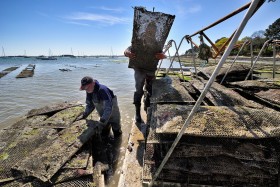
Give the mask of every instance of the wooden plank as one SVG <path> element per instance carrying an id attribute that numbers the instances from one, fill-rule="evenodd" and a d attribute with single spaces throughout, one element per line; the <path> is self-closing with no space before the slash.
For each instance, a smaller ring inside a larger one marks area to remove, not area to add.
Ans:
<path id="1" fill-rule="evenodd" d="M 62 130 L 57 138 L 51 141 L 46 142 L 37 149 L 33 151 L 29 157 L 23 160 L 16 164 L 13 168 L 26 176 L 32 176 L 37 178 L 45 182 L 50 180 L 53 175 L 78 151 L 82 146 L 84 144 L 96 133 L 99 122 L 90 120 L 79 120 L 74 123 L 69 128 Z"/>
<path id="2" fill-rule="evenodd" d="M 145 149 L 145 134 L 146 130 L 147 124 L 141 123 L 142 124 L 136 126 L 135 124 L 132 124 L 131 131 L 128 141 L 127 149 L 125 153 L 122 169 L 122 172 L 121 172 L 119 181 L 117 186 L 120 187 L 126 187 L 130 186 L 137 187 L 143 187 L 141 177 L 142 179 L 143 160 L 143 156 Z"/>

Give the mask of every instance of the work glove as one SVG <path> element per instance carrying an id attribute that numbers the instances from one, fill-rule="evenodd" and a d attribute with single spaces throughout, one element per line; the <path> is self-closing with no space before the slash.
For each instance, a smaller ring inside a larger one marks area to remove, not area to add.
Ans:
<path id="1" fill-rule="evenodd" d="M 155 56 L 158 60 L 165 59 L 166 57 L 167 56 L 163 53 L 156 53 Z"/>

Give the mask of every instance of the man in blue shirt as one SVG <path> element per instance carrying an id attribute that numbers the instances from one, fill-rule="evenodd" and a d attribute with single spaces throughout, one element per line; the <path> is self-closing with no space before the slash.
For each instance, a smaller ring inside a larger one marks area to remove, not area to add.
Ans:
<path id="1" fill-rule="evenodd" d="M 82 118 L 86 118 L 94 109 L 96 109 L 100 117 L 99 121 L 101 122 L 103 129 L 102 133 L 108 135 L 111 126 L 115 138 L 119 137 L 122 133 L 120 122 L 120 114 L 117 99 L 112 90 L 111 90 L 106 86 L 101 84 L 96 80 L 89 76 L 86 76 L 82 78 L 80 90 L 85 90 L 86 92 L 86 108 L 82 116 Z"/>

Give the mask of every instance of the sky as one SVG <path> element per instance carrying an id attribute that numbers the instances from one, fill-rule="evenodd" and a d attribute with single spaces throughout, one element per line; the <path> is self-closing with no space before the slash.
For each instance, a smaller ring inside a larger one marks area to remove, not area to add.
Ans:
<path id="1" fill-rule="evenodd" d="M 131 43 L 133 24 L 134 11 L 133 7 L 140 6 L 144 7 L 149 11 L 161 12 L 167 14 L 175 15 L 175 19 L 166 41 L 174 40 L 178 46 L 184 36 L 193 34 L 241 7 L 251 1 L 249 0 L 0 0 L 0 46 L 4 51 L 6 56 L 15 55 L 27 55 L 32 56 L 53 54 L 54 55 L 70 54 L 77 55 L 122 55 L 124 51 Z M 251 36 L 255 31 L 264 30 L 280 17 L 280 0 L 273 1 L 266 0 L 265 2 L 249 21 L 241 34 L 240 39 L 246 36 Z M 247 10 L 244 11 L 214 27 L 205 31 L 205 33 L 213 42 L 222 37 L 229 37 L 240 24 Z M 182 54 L 191 47 L 184 39 L 178 53 Z M 198 34 L 191 39 L 199 44 Z M 4 52 L 1 49 L 0 56 Z"/>

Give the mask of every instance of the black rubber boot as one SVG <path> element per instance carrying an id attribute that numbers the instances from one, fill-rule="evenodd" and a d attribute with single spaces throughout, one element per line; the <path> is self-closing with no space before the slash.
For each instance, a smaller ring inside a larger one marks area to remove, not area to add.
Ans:
<path id="1" fill-rule="evenodd" d="M 141 117 L 141 113 L 140 115 L 141 111 L 141 105 L 135 105 L 136 112 L 135 115 L 135 121 L 138 123 L 142 123 L 143 121 Z"/>
<path id="2" fill-rule="evenodd" d="M 151 96 L 147 91 L 144 95 L 144 109 L 147 114 L 147 108 L 150 107 L 150 98 Z"/>
<path id="3" fill-rule="evenodd" d="M 103 129 L 101 135 L 103 136 L 101 137 L 106 137 L 106 138 L 110 135 L 111 125 L 107 124 Z"/>
<path id="4" fill-rule="evenodd" d="M 114 137 L 115 139 L 120 137 L 122 134 L 122 130 L 120 128 L 119 130 L 115 130 L 117 131 L 113 130 Z"/>

